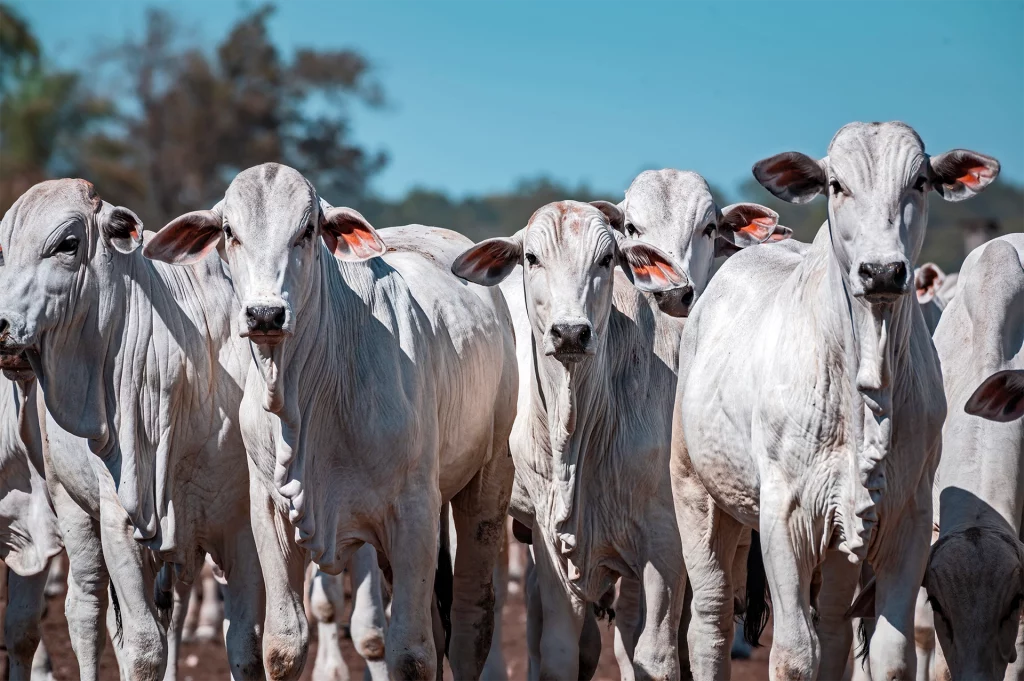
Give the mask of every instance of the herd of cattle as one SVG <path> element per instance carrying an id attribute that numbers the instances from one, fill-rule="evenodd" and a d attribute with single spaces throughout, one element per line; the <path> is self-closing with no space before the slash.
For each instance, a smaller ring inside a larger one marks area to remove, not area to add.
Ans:
<path id="1" fill-rule="evenodd" d="M 270 163 L 240 172 L 214 208 L 188 213 L 150 234 L 131 210 L 104 202 L 86 180 L 38 183 L 17 200 L 0 224 L 0 365 L 0 555 L 10 569 L 5 629 L 11 679 L 28 679 L 39 640 L 46 566 L 64 548 L 69 558 L 67 621 L 82 680 L 94 680 L 108 629 L 124 680 L 173 678 L 188 595 L 208 556 L 222 574 L 226 648 L 233 679 L 296 679 L 308 660 L 307 589 L 327 624 L 340 598 L 339 572 L 353 574 L 353 638 L 372 678 L 434 679 L 446 656 L 455 679 L 502 678 L 506 670 L 492 635 L 507 573 L 506 516 L 531 549 L 526 591 L 531 678 L 561 680 L 591 677 L 600 648 L 594 614 L 615 597 L 615 648 L 623 679 L 729 679 L 734 618 L 743 615 L 748 640 L 759 636 L 772 606 L 772 679 L 1003 679 L 1024 675 L 1024 542 L 1024 233 L 992 240 L 970 253 L 956 279 L 929 265 L 913 269 L 925 237 L 929 191 L 956 202 L 980 192 L 999 175 L 995 158 L 960 149 L 929 157 L 916 131 L 898 122 L 843 126 L 820 161 L 792 151 L 757 162 L 753 174 L 773 195 L 797 204 L 825 195 L 829 217 L 811 244 L 797 242 L 771 209 L 750 202 L 718 207 L 701 175 L 671 170 L 643 172 L 619 203 L 562 201 L 540 207 L 517 234 L 474 244 L 456 232 L 416 225 L 376 230 L 354 209 L 331 207 L 296 170 Z M 850 658 L 859 627 L 862 655 Z M 731 256 L 713 275 L 715 256 Z"/>

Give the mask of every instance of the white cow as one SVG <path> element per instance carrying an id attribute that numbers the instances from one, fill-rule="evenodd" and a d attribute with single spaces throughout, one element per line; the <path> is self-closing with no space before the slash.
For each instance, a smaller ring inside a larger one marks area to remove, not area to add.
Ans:
<path id="1" fill-rule="evenodd" d="M 248 517 L 248 468 L 236 417 L 249 353 L 231 331 L 229 311 L 235 300 L 230 281 L 215 257 L 185 269 L 151 263 L 136 252 L 143 242 L 142 224 L 130 210 L 103 202 L 88 181 L 58 180 L 38 184 L 19 199 L 4 218 L 0 232 L 5 262 L 0 271 L 0 318 L 6 354 L 23 353 L 31 364 L 45 400 L 48 444 L 74 448 L 57 427 L 89 441 L 91 463 L 68 463 L 63 455 L 48 458 L 64 490 L 51 493 L 59 509 L 65 496 L 82 507 L 96 500 L 84 497 L 81 489 L 99 490 L 99 505 L 81 523 L 101 518 L 102 555 L 86 528 L 62 528 L 69 550 L 88 550 L 96 561 L 129 561 L 133 548 L 108 544 L 105 517 L 119 538 L 124 527 L 134 526 L 134 536 L 167 563 L 173 563 L 178 581 L 190 583 L 208 552 L 226 572 L 230 626 L 226 638 L 230 668 L 235 678 L 263 678 L 260 641 L 263 587 Z M 126 620 L 124 654 L 140 658 L 121 661 L 140 678 L 159 677 L 167 654 L 163 630 L 135 632 Z M 153 579 L 139 558 L 131 558 L 146 575 L 142 584 L 116 584 L 117 597 L 132 615 L 152 608 Z M 158 589 L 169 602 L 172 580 L 170 569 L 162 571 Z M 83 627 L 73 638 L 102 636 Z M 72 548 L 71 533 L 85 544 Z"/>
<path id="2" fill-rule="evenodd" d="M 938 531 L 924 579 L 934 612 L 935 629 L 952 680 L 1019 679 L 1024 673 L 1024 627 L 1020 626 L 1021 605 L 1024 600 L 1024 544 L 1020 540 L 1024 517 L 1024 422 L 1018 418 L 1024 407 L 1024 268 L 1024 234 L 1010 234 L 975 248 L 963 264 L 959 280 L 959 292 L 944 312 L 933 339 L 941 362 L 949 411 L 942 433 L 942 456 L 934 483 L 935 520 Z M 944 678 L 940 660 L 937 677 Z"/>
<path id="3" fill-rule="evenodd" d="M 708 559 L 687 564 L 694 587 L 694 619 L 702 611 L 724 631 L 731 629 L 729 572 L 723 560 L 743 524 L 758 529 L 775 618 L 770 662 L 772 679 L 841 678 L 847 663 L 853 632 L 843 617 L 852 600 L 861 561 L 869 560 L 877 579 L 859 602 L 873 605 L 878 621 L 869 656 L 871 676 L 879 680 L 914 678 L 914 608 L 927 557 L 931 525 L 931 487 L 945 411 L 938 361 L 916 299 L 911 295 L 913 265 L 925 235 L 929 189 L 949 200 L 967 199 L 988 185 L 999 171 L 996 160 L 963 149 L 929 158 L 918 135 L 904 123 L 856 123 L 843 127 L 830 142 L 828 156 L 819 161 L 791 151 L 756 163 L 754 177 L 776 196 L 800 204 L 827 193 L 828 219 L 809 248 L 787 242 L 738 254 L 719 270 L 690 319 L 681 345 L 678 454 L 688 456 L 716 505 L 711 514 Z M 701 679 L 728 676 L 727 659 L 701 660 Z"/>
<path id="4" fill-rule="evenodd" d="M 680 673 L 675 648 L 685 592 L 685 571 L 675 515 L 669 460 L 676 352 L 682 322 L 659 313 L 656 300 L 637 291 L 666 292 L 686 288 L 686 277 L 665 253 L 650 245 L 616 233 L 625 227 L 621 209 L 607 202 L 583 203 L 564 201 L 540 207 L 525 228 L 512 237 L 486 240 L 461 255 L 452 271 L 472 281 L 492 286 L 501 282 L 516 325 L 521 383 L 519 411 L 511 442 L 517 471 L 512 513 L 532 529 L 537 586 L 543 611 L 531 633 L 532 673 L 542 679 L 576 678 L 580 672 L 579 643 L 588 602 L 597 602 L 619 575 L 642 582 L 645 616 L 633 654 L 633 670 L 641 677 L 672 678 Z"/>
<path id="5" fill-rule="evenodd" d="M 241 416 L 247 448 L 259 474 L 254 477 L 252 515 L 268 590 L 268 607 L 279 615 L 269 620 L 264 634 L 277 653 L 267 666 L 273 677 L 293 676 L 304 660 L 308 638 L 302 613 L 302 571 L 308 555 L 326 572 L 336 573 L 363 542 L 372 544 L 389 562 L 395 591 L 385 653 L 390 673 L 397 678 L 434 678 L 437 661 L 432 636 L 432 588 L 441 506 L 450 500 L 462 542 L 455 569 L 450 658 L 456 678 L 478 677 L 490 644 L 494 613 L 492 570 L 498 555 L 513 473 L 507 447 L 516 395 L 514 341 L 506 307 L 499 294 L 460 282 L 447 271 L 456 254 L 470 242 L 453 232 L 417 226 L 376 231 L 356 211 L 322 204 L 312 186 L 295 169 L 267 163 L 239 173 L 215 209 L 187 214 L 167 225 L 147 247 L 147 256 L 170 262 L 190 262 L 217 249 L 224 256 L 241 300 L 238 315 L 254 355 Z"/>
<path id="6" fill-rule="evenodd" d="M 7 600 L 3 626 L 11 681 L 27 681 L 31 675 L 34 657 L 41 640 L 41 620 L 44 608 L 49 561 L 63 549 L 55 514 L 46 488 L 35 400 L 35 382 L 30 373 L 10 369 L 10 358 L 2 358 L 0 366 L 5 366 L 4 377 L 0 377 L 0 557 L 9 569 L 0 575 L 5 582 Z"/>

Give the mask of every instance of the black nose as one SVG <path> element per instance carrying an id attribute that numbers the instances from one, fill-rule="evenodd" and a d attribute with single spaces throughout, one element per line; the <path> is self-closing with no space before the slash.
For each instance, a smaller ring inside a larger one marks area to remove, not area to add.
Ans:
<path id="1" fill-rule="evenodd" d="M 286 318 L 286 312 L 284 307 L 276 306 L 252 306 L 246 308 L 247 322 L 249 330 L 263 333 L 279 331 L 283 328 Z"/>
<path id="2" fill-rule="evenodd" d="M 902 260 L 888 263 L 862 263 L 859 268 L 859 274 L 863 283 L 865 294 L 875 294 L 879 293 L 900 294 L 905 293 L 907 289 L 908 273 L 907 265 Z"/>
<path id="3" fill-rule="evenodd" d="M 552 325 L 550 333 L 556 353 L 577 354 L 585 352 L 592 336 L 591 324 L 583 323 L 578 324 L 556 324 Z"/>

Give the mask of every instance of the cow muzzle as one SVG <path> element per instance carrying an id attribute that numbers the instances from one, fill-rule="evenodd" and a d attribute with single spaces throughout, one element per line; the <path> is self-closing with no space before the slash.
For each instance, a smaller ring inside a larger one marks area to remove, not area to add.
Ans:
<path id="1" fill-rule="evenodd" d="M 696 299 L 695 291 L 690 284 L 681 287 L 662 292 L 655 292 L 653 296 L 660 310 L 669 316 L 682 318 L 687 317 Z"/>
<path id="2" fill-rule="evenodd" d="M 905 258 L 892 258 L 890 259 L 875 259 L 865 260 L 856 265 L 851 280 L 853 284 L 853 292 L 855 296 L 861 297 L 870 303 L 891 303 L 910 292 L 912 279 L 909 264 Z"/>
<path id="3" fill-rule="evenodd" d="M 560 322 L 552 324 L 547 334 L 545 345 L 545 355 L 552 356 L 564 364 L 573 364 L 595 353 L 595 344 L 593 326 L 587 321 L 572 321 L 570 322 Z"/>
<path id="4" fill-rule="evenodd" d="M 276 345 L 292 333 L 290 312 L 286 303 L 282 299 L 267 299 L 252 300 L 243 309 L 243 328 L 240 335 L 257 344 L 271 346 Z"/>
<path id="5" fill-rule="evenodd" d="M 27 331 L 27 325 L 23 316 L 13 313 L 0 313 L 0 369 L 8 379 L 16 381 L 29 379 L 34 373 L 28 357 L 29 353 L 34 351 L 34 338 Z"/>

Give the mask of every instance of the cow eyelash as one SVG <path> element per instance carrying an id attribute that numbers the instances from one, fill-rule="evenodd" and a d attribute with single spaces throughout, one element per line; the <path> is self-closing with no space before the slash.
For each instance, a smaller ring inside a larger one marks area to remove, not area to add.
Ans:
<path id="1" fill-rule="evenodd" d="M 52 252 L 54 254 L 68 254 L 73 255 L 78 251 L 79 239 L 74 236 L 69 236 L 57 243 Z"/>
<path id="2" fill-rule="evenodd" d="M 610 266 L 612 258 L 612 254 L 608 253 L 598 262 L 599 266 L 603 268 L 607 268 Z"/>
<path id="3" fill-rule="evenodd" d="M 919 192 L 923 192 L 926 191 L 927 185 L 927 177 L 923 175 L 917 179 L 914 185 L 914 189 Z"/>
<path id="4" fill-rule="evenodd" d="M 223 231 L 226 238 L 230 240 L 235 238 L 234 237 L 233 233 L 229 225 L 225 223 L 223 226 Z"/>
<path id="5" fill-rule="evenodd" d="M 312 239 L 314 232 L 314 224 L 309 224 L 306 228 L 303 234 L 302 239 L 304 241 L 308 241 Z"/>
<path id="6" fill-rule="evenodd" d="M 842 187 L 839 182 L 835 179 L 831 179 L 829 183 L 829 187 L 833 196 L 838 196 L 845 193 Z"/>
<path id="7" fill-rule="evenodd" d="M 638 235 L 639 233 L 635 226 L 631 222 L 626 222 L 624 226 L 627 236 L 634 237 Z"/>
<path id="8" fill-rule="evenodd" d="M 531 266 L 536 266 L 538 263 L 538 259 L 534 254 L 530 253 L 526 253 L 524 257 L 527 263 Z"/>
<path id="9" fill-rule="evenodd" d="M 711 238 L 717 226 L 713 223 L 709 223 L 703 231 L 704 236 Z"/>

